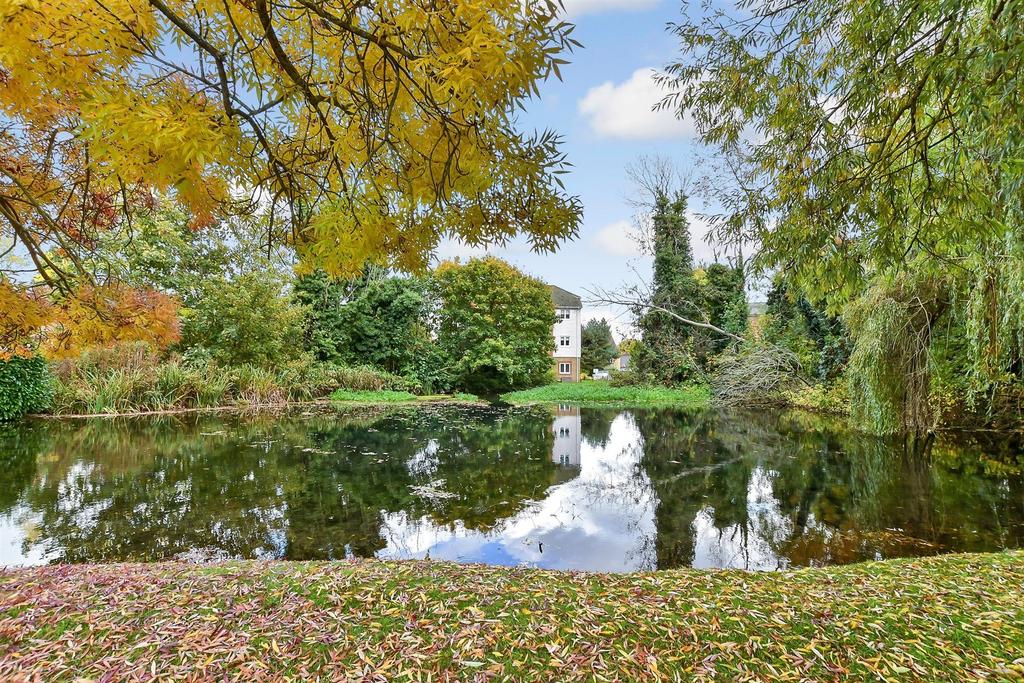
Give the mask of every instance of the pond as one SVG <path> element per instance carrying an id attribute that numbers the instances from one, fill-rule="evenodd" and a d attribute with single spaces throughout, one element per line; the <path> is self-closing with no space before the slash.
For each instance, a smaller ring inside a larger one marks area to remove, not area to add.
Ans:
<path id="1" fill-rule="evenodd" d="M 1004 436 L 964 435 L 915 440 L 872 438 L 843 429 L 841 423 L 806 414 L 587 408 L 565 406 L 522 408 L 433 406 L 335 410 L 268 415 L 215 414 L 74 421 L 34 421 L 0 428 L 0 565 L 186 558 L 274 558 L 298 560 L 362 557 L 425 558 L 564 569 L 624 571 L 687 567 L 736 567 L 762 570 L 960 551 L 985 551 L 1024 546 L 1024 449 Z"/>

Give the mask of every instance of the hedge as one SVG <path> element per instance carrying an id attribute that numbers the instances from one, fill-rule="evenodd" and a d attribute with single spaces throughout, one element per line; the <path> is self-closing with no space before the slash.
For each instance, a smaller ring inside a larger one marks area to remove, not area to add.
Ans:
<path id="1" fill-rule="evenodd" d="M 7 360 L 0 360 L 0 422 L 17 419 L 28 413 L 46 410 L 50 405 L 53 394 L 53 382 L 46 361 L 40 357 L 25 358 L 17 356 Z"/>

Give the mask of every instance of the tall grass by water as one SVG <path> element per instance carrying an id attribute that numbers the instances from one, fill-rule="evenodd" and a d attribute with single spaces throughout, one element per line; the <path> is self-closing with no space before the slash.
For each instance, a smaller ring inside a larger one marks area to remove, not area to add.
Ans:
<path id="1" fill-rule="evenodd" d="M 270 368 L 247 365 L 225 367 L 210 363 L 194 365 L 176 359 L 162 360 L 144 344 L 127 344 L 108 349 L 90 351 L 75 359 L 54 363 L 55 388 L 51 411 L 57 415 L 123 413 L 209 408 L 234 405 L 265 406 L 324 398 L 339 389 L 367 391 L 408 389 L 405 379 L 367 367 L 347 367 L 313 362 L 308 359 L 301 359 Z"/>

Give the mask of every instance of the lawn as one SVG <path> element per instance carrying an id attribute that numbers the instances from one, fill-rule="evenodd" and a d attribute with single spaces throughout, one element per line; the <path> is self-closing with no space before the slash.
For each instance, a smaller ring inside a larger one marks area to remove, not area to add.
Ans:
<path id="1" fill-rule="evenodd" d="M 710 403 L 710 391 L 704 386 L 693 386 L 676 389 L 661 387 L 624 386 L 616 387 L 605 381 L 585 381 L 577 383 L 557 383 L 526 390 L 508 393 L 501 396 L 505 401 L 515 404 L 548 403 L 558 403 L 562 402 L 581 403 L 618 404 L 637 406 L 648 405 L 669 405 L 683 407 L 703 407 Z"/>
<path id="2" fill-rule="evenodd" d="M 339 402 L 370 403 L 438 402 L 443 401 L 474 402 L 478 400 L 476 396 L 470 394 L 460 393 L 448 395 L 432 395 L 420 396 L 404 391 L 378 390 L 354 390 L 338 389 L 330 395 L 331 400 Z"/>
<path id="3" fill-rule="evenodd" d="M 1024 672 L 1024 552 L 981 555 L 958 555 L 776 573 L 682 570 L 626 575 L 588 574 L 422 562 L 347 561 L 334 563 L 235 562 L 203 566 L 181 564 L 56 566 L 0 572 L 0 680 L 122 680 L 188 678 L 192 680 L 710 680 L 1014 680 Z"/>

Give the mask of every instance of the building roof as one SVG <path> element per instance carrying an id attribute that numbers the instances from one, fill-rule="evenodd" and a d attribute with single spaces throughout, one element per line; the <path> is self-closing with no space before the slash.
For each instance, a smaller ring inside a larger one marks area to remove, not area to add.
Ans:
<path id="1" fill-rule="evenodd" d="M 547 285 L 551 291 L 553 303 L 556 308 L 567 309 L 582 309 L 582 303 L 581 298 L 577 295 L 554 285 Z"/>

